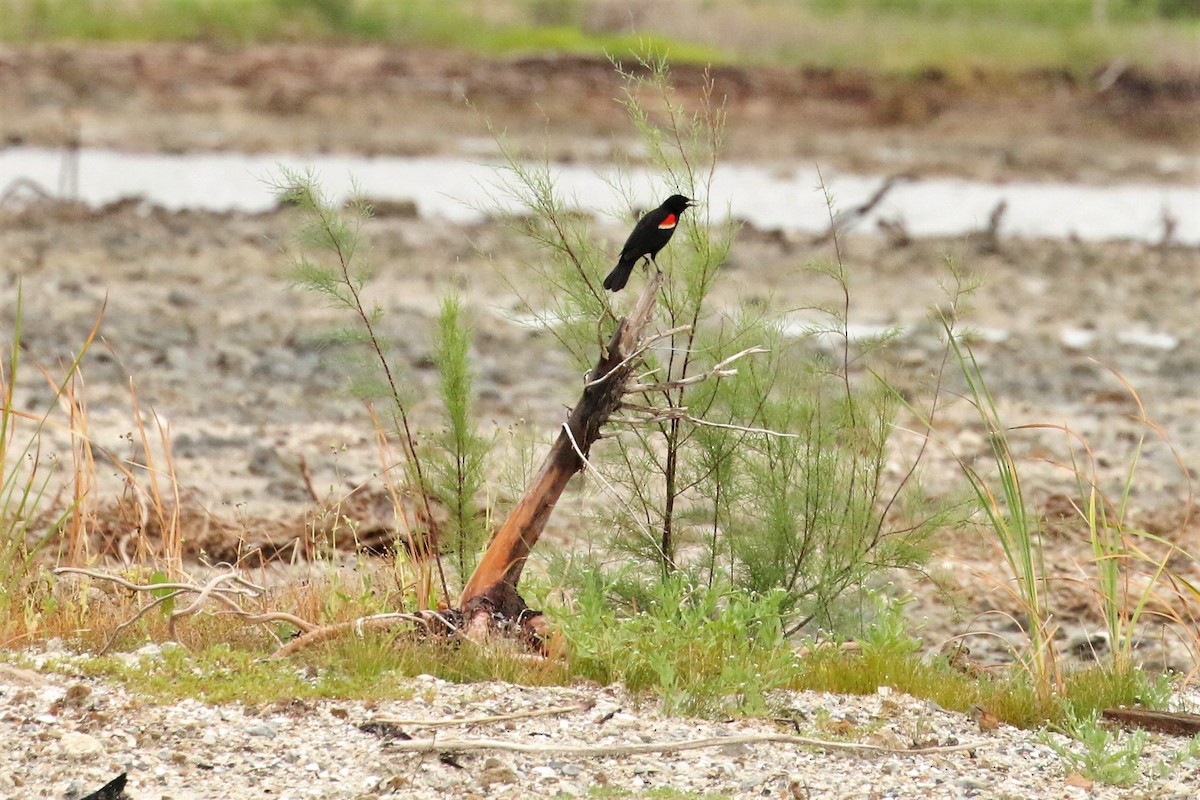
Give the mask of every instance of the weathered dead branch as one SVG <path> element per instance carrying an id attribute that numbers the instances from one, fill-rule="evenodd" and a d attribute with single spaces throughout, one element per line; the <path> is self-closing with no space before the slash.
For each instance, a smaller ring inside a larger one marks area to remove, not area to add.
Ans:
<path id="1" fill-rule="evenodd" d="M 641 354 L 649 345 L 646 331 L 653 317 L 659 289 L 663 280 L 662 273 L 655 270 L 628 317 L 621 320 L 590 374 L 600 377 L 586 381 L 583 391 L 538 474 L 497 532 L 462 593 L 459 606 L 465 617 L 468 630 L 477 631 L 497 618 L 521 623 L 528 633 L 541 633 L 531 629 L 532 618 L 525 603 L 517 592 L 517 585 L 530 551 L 541 535 L 558 499 L 572 476 L 583 469 L 592 444 L 600 438 L 601 429 L 620 405 Z"/>
<path id="2" fill-rule="evenodd" d="M 584 384 L 583 391 L 537 475 L 496 534 L 464 590 L 459 605 L 468 635 L 481 636 L 497 622 L 518 623 L 523 634 L 539 642 L 546 637 L 545 625 L 539 614 L 529 612 L 516 587 L 525 563 L 570 478 L 588 466 L 591 446 L 601 437 L 602 428 L 610 423 L 685 419 L 696 424 L 711 424 L 760 435 L 786 435 L 764 429 L 712 423 L 688 415 L 686 407 L 659 408 L 626 400 L 628 395 L 668 394 L 703 381 L 737 375 L 733 364 L 746 356 L 766 352 L 763 347 L 751 346 L 718 362 L 708 370 L 685 377 L 657 382 L 645 382 L 654 372 L 636 374 L 645 354 L 656 344 L 691 328 L 682 326 L 655 333 L 648 332 L 663 279 L 662 272 L 655 271 L 628 317 L 620 321 Z M 620 408 L 642 416 L 639 420 L 612 417 Z"/>
<path id="3" fill-rule="evenodd" d="M 77 574 L 113 583 L 134 592 L 155 594 L 155 600 L 140 608 L 134 616 L 118 625 L 109 639 L 101 649 L 100 654 L 107 653 L 121 633 L 151 610 L 169 601 L 188 595 L 195 595 L 195 599 L 183 608 L 172 610 L 168 615 L 168 630 L 173 640 L 179 640 L 176 626 L 179 620 L 199 613 L 208 601 L 212 600 L 225 607 L 227 613 L 231 613 L 250 623 L 284 622 L 294 625 L 301 630 L 309 630 L 318 627 L 292 614 L 281 612 L 258 613 L 244 610 L 236 598 L 257 598 L 265 592 L 264 588 L 249 581 L 232 569 L 216 574 L 203 584 L 178 581 L 148 584 L 137 584 L 117 575 L 90 569 L 70 567 L 60 567 L 54 570 L 55 574 Z"/>
<path id="4" fill-rule="evenodd" d="M 401 613 L 375 614 L 344 622 L 321 626 L 290 613 L 278 611 L 257 612 L 248 610 L 241 606 L 238 599 L 257 598 L 265 594 L 265 589 L 247 580 L 232 569 L 218 573 L 204 583 L 170 582 L 147 584 L 134 583 L 120 576 L 96 570 L 69 567 L 55 569 L 55 574 L 77 574 L 113 583 L 134 592 L 155 595 L 155 599 L 143 606 L 129 619 L 119 624 L 99 653 L 106 653 L 123 632 L 153 609 L 179 597 L 194 595 L 194 599 L 187 605 L 168 614 L 168 630 L 172 639 L 178 641 L 177 621 L 199 614 L 211 602 L 224 608 L 219 613 L 232 615 L 249 624 L 286 623 L 297 628 L 302 634 L 288 643 L 282 643 L 269 658 L 278 659 L 292 655 L 300 650 L 348 633 L 362 634 L 367 630 L 384 629 L 400 625 L 420 625 L 428 630 L 436 626 L 447 634 L 458 628 L 443 615 L 430 611 L 417 614 Z"/>

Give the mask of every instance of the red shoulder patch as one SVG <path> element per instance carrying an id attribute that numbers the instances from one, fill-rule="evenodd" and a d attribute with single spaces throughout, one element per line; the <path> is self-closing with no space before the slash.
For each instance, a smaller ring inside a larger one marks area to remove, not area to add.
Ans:
<path id="1" fill-rule="evenodd" d="M 669 214 L 658 226 L 659 229 L 670 229 L 676 227 L 677 223 L 677 216 L 674 214 Z"/>

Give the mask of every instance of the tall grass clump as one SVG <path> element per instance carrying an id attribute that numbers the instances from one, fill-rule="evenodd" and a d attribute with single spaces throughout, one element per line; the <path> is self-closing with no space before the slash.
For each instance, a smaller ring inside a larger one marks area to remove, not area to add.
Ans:
<path id="1" fill-rule="evenodd" d="M 0 641 L 6 641 L 10 633 L 23 631 L 30 627 L 23 618 L 25 613 L 35 610 L 21 607 L 31 580 L 39 567 L 38 557 L 68 528 L 73 531 L 67 553 L 72 558 L 81 558 L 83 547 L 80 541 L 86 531 L 77 512 L 81 506 L 87 487 L 77 467 L 72 485 L 73 501 L 63 505 L 52 482 L 63 477 L 57 457 L 43 451 L 44 435 L 51 426 L 65 427 L 51 418 L 60 403 L 70 403 L 70 420 L 75 422 L 77 408 L 73 400 L 80 373 L 80 365 L 99 331 L 99 318 L 58 378 L 41 370 L 53 393 L 52 400 L 39 412 L 18 407 L 17 386 L 21 371 L 23 305 L 21 285 L 18 280 L 8 353 L 0 361 Z M 78 437 L 72 435 L 73 454 L 79 455 Z"/>
<path id="2" fill-rule="evenodd" d="M 1143 431 L 1135 441 L 1126 471 L 1114 494 L 1103 485 L 1095 455 L 1084 439 L 1068 426 L 1059 424 L 1006 425 L 968 340 L 957 327 L 957 307 L 939 318 L 952 355 L 966 384 L 966 397 L 976 410 L 988 441 L 990 458 L 979 466 L 956 455 L 981 510 L 985 528 L 994 538 L 1009 574 L 1003 588 L 1016 600 L 1028 646 L 1014 654 L 1044 704 L 1056 698 L 1066 703 L 1088 690 L 1088 682 L 1098 684 L 1102 693 L 1129 694 L 1120 687 L 1145 682 L 1134 649 L 1147 624 L 1167 625 L 1195 658 L 1200 656 L 1200 638 L 1197 615 L 1200 593 L 1186 576 L 1187 566 L 1196 564 L 1196 556 L 1169 539 L 1137 528 L 1130 520 L 1129 500 L 1136 483 L 1137 468 L 1150 431 L 1166 440 L 1162 430 L 1149 419 L 1139 397 L 1129 384 L 1117 376 L 1136 404 Z M 1091 562 L 1083 566 L 1083 577 L 1060 575 L 1047 565 L 1044 521 L 1032 511 L 1022 478 L 1024 467 L 1012 444 L 1012 436 L 1032 432 L 1058 433 L 1065 442 L 1065 456 L 1050 462 L 1064 471 L 1076 489 L 1071 503 L 1091 552 Z M 1054 642 L 1058 624 L 1053 599 L 1053 583 L 1082 582 L 1093 598 L 1108 637 L 1107 655 L 1101 658 L 1101 669 L 1083 680 L 1063 667 Z M 1188 499 L 1184 504 L 1184 527 L 1191 512 L 1190 479 Z M 1176 453 L 1176 459 L 1185 478 L 1189 474 Z"/>
<path id="3" fill-rule="evenodd" d="M 1135 648 L 1145 623 L 1166 624 L 1179 633 L 1195 664 L 1200 668 L 1200 589 L 1186 577 L 1187 567 L 1200 564 L 1198 556 L 1166 537 L 1142 529 L 1131 522 L 1130 496 L 1135 486 L 1138 467 L 1151 434 L 1166 443 L 1165 433 L 1148 415 L 1140 396 L 1119 373 L 1112 373 L 1135 403 L 1140 430 L 1132 447 L 1124 476 L 1115 494 L 1104 491 L 1097 464 L 1097 455 L 1080 435 L 1065 425 L 1028 426 L 1058 432 L 1063 436 L 1067 456 L 1060 464 L 1074 480 L 1076 494 L 1072 504 L 1086 532 L 1093 558 L 1092 592 L 1109 640 L 1111 667 L 1115 673 L 1125 673 L 1136 668 Z M 1170 449 L 1189 488 L 1180 527 L 1185 528 L 1194 510 L 1190 474 L 1178 453 Z"/>
<path id="4" fill-rule="evenodd" d="M 984 425 L 995 472 L 995 481 L 961 461 L 962 468 L 986 517 L 988 528 L 995 536 L 1013 580 L 1014 591 L 1027 620 L 1023 628 L 1031 646 L 1022 657 L 1043 699 L 1063 685 L 1053 643 L 1052 613 L 1049 606 L 1046 568 L 1038 520 L 1031 511 L 1022 486 L 1019 468 L 1008 439 L 1008 430 L 1002 423 L 995 401 L 985 383 L 974 355 L 954 330 L 951 323 L 945 321 L 947 339 L 967 384 L 969 395 Z"/>

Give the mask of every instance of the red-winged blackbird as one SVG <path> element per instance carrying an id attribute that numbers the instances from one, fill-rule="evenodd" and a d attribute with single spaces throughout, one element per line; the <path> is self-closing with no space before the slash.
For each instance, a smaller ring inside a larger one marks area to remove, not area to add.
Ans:
<path id="1" fill-rule="evenodd" d="M 617 265 L 606 278 L 603 285 L 605 289 L 615 292 L 625 287 L 635 265 L 645 256 L 654 261 L 657 253 L 669 242 L 683 212 L 694 203 L 689 198 L 677 194 L 670 197 L 659 207 L 649 212 L 639 220 L 622 248 Z"/>

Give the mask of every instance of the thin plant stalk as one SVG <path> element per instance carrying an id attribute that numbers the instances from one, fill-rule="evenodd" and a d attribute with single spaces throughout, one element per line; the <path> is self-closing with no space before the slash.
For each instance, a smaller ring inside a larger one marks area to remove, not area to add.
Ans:
<path id="1" fill-rule="evenodd" d="M 987 518 L 989 526 L 1000 546 L 1015 582 L 1015 595 L 1019 597 L 1027 618 L 1026 633 L 1030 643 L 1026 663 L 1039 695 L 1047 698 L 1061 690 L 1062 680 L 1052 642 L 1052 615 L 1049 603 L 1044 555 L 1037 523 L 1029 515 L 1018 468 L 995 402 L 985 382 L 973 353 L 961 340 L 951 321 L 943 317 L 942 322 L 947 339 L 967 384 L 970 397 L 985 426 L 1000 494 L 996 494 L 987 479 L 960 459 L 960 464 Z"/>
<path id="2" fill-rule="evenodd" d="M 55 404 L 63 402 L 69 395 L 73 379 L 79 372 L 82 361 L 98 334 L 106 303 L 102 306 L 92 327 L 60 379 L 55 381 L 42 369 L 54 392 L 54 401 L 40 415 L 16 408 L 16 385 L 21 362 L 22 288 L 18 278 L 11 345 L 6 364 L 0 358 L 0 631 L 5 631 L 12 621 L 10 616 L 15 595 L 34 567 L 37 557 L 64 528 L 74 511 L 73 503 L 52 519 L 41 533 L 34 533 L 34 526 L 42 518 L 49 499 L 48 491 L 53 474 L 43 464 L 41 445 L 42 433 L 51 424 L 50 417 Z M 22 432 L 23 422 L 33 423 L 29 432 Z"/>
<path id="3" fill-rule="evenodd" d="M 350 311 L 356 318 L 362 336 L 354 337 L 365 344 L 384 377 L 384 386 L 399 433 L 401 445 L 412 473 L 412 481 L 424 507 L 427 535 L 414 542 L 420 556 L 434 561 L 445 603 L 449 604 L 451 597 L 439 553 L 433 510 L 429 495 L 427 473 L 417 446 L 415 432 L 391 365 L 374 324 L 381 312 L 369 309 L 362 294 L 367 275 L 359 261 L 357 251 L 361 241 L 360 223 L 370 212 L 369 206 L 357 200 L 351 203 L 356 212 L 352 225 L 317 188 L 314 175 L 298 173 L 283 169 L 283 182 L 276 187 L 281 198 L 294 203 L 314 216 L 315 220 L 305 231 L 302 238 L 306 243 L 333 254 L 335 262 L 333 270 L 316 265 L 302 255 L 295 259 L 296 282 L 330 297 L 337 305 Z"/>

